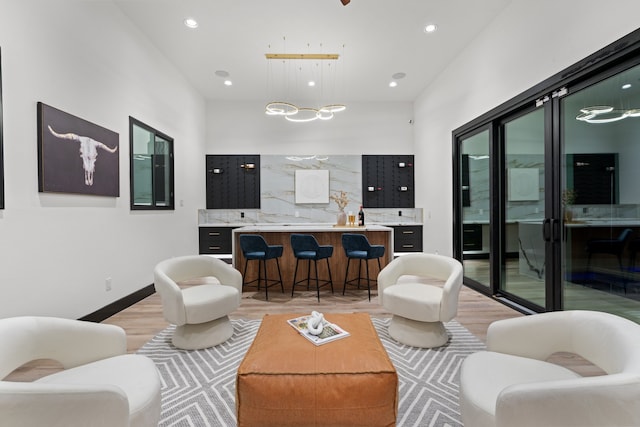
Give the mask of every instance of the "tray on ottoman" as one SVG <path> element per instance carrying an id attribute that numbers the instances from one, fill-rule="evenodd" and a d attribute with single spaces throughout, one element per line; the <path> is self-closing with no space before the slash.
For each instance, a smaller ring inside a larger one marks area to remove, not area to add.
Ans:
<path id="1" fill-rule="evenodd" d="M 350 336 L 321 346 L 314 345 L 287 324 L 287 320 L 300 316 L 296 314 L 265 315 L 255 338 L 238 369 L 236 384 L 236 405 L 238 426 L 343 426 L 347 425 L 394 426 L 397 414 L 398 380 L 396 371 L 378 337 L 375 329 L 367 313 L 349 314 L 326 314 L 326 319 L 350 332 Z"/>

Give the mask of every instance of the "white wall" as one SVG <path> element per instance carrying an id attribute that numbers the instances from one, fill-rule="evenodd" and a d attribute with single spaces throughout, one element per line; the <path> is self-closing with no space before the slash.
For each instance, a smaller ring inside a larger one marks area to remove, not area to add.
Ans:
<path id="1" fill-rule="evenodd" d="M 336 114 L 333 120 L 302 123 L 291 123 L 281 117 L 265 116 L 264 109 L 267 100 L 250 102 L 209 101 L 207 105 L 207 154 L 295 154 L 299 155 L 316 154 L 411 154 L 413 150 L 413 125 L 409 123 L 413 118 L 413 103 L 347 103 L 347 110 Z"/>
<path id="2" fill-rule="evenodd" d="M 423 166 L 416 169 L 416 183 L 425 183 L 421 190 L 417 186 L 416 207 L 424 208 L 424 248 L 426 252 L 452 253 L 452 130 L 468 122 L 638 28 L 639 3 L 635 0 L 617 0 L 606 4 L 593 0 L 514 0 L 510 6 L 471 44 L 456 59 L 423 93 L 415 103 L 415 147 L 416 163 Z"/>
<path id="3" fill-rule="evenodd" d="M 153 267 L 157 261 L 173 255 L 197 253 L 197 209 L 204 207 L 204 182 L 202 168 L 192 167 L 203 163 L 205 101 L 110 2 L 0 0 L 0 47 L 2 51 L 2 68 L 6 207 L 0 214 L 0 318 L 18 315 L 50 315 L 75 318 L 88 314 L 151 283 Z M 40 101 L 114 131 L 120 135 L 120 197 L 116 198 L 62 194 L 38 193 L 36 105 Z M 129 208 L 129 142 L 128 121 L 130 115 L 175 138 L 176 210 L 169 212 L 132 212 Z M 106 277 L 112 277 L 112 291 L 105 291 Z"/>

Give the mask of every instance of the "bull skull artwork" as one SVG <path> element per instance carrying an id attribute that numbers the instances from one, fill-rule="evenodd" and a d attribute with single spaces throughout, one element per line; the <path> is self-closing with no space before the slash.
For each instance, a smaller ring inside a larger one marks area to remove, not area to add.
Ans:
<path id="1" fill-rule="evenodd" d="M 79 142 L 79 147 L 80 157 L 82 158 L 85 177 L 85 185 L 89 186 L 93 186 L 93 177 L 95 169 L 95 164 L 98 154 L 98 147 L 110 153 L 114 153 L 117 151 L 118 147 L 111 148 L 104 144 L 89 137 L 79 135 L 72 133 L 59 134 L 52 129 L 51 126 L 48 126 L 49 131 L 56 137 L 62 139 L 66 139 Z"/>

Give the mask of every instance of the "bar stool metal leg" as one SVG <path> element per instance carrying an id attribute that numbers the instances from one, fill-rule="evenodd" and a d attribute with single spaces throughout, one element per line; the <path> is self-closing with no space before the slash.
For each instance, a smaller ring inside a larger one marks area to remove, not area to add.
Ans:
<path id="1" fill-rule="evenodd" d="M 264 271 L 265 291 L 265 299 L 268 300 L 268 290 L 269 286 L 268 283 L 268 278 L 266 266 L 266 260 L 262 259 L 262 264 Z M 259 283 L 261 282 L 258 282 L 258 290 L 259 288 Z"/>
<path id="2" fill-rule="evenodd" d="M 319 282 L 318 273 L 317 260 L 314 260 L 315 275 L 316 281 L 316 285 L 317 297 L 318 303 L 320 300 L 320 286 Z M 310 260 L 309 263 L 310 265 Z"/>
<path id="3" fill-rule="evenodd" d="M 294 272 L 292 287 L 291 295 L 292 297 L 294 296 L 295 286 L 297 282 L 296 281 L 297 274 L 299 262 L 299 260 L 297 257 L 296 262 L 296 266 Z"/>
<path id="4" fill-rule="evenodd" d="M 344 282 L 343 287 L 343 295 L 345 295 L 346 286 L 348 281 L 348 277 L 349 269 L 351 258 L 348 258 L 347 266 L 345 274 Z"/>
<path id="5" fill-rule="evenodd" d="M 333 283 L 330 266 L 329 260 L 330 259 L 326 258 L 328 272 L 331 290 L 333 295 L 334 292 Z"/>
<path id="6" fill-rule="evenodd" d="M 333 286 L 329 262 L 328 258 L 333 254 L 333 247 L 330 245 L 319 245 L 317 241 L 313 235 L 295 234 L 291 234 L 291 245 L 296 261 L 296 267 L 294 272 L 294 276 L 292 288 L 292 296 L 294 295 L 295 287 L 298 283 L 307 282 L 307 290 L 310 290 L 311 282 L 312 278 L 311 273 L 311 262 L 313 259 L 315 272 L 316 291 L 318 302 L 320 299 L 320 287 L 330 284 L 333 294 Z M 329 280 L 321 279 L 320 281 L 317 260 L 325 258 L 327 261 Z M 307 260 L 307 273 L 306 278 L 297 279 L 297 273 L 299 266 L 299 260 Z"/>
<path id="7" fill-rule="evenodd" d="M 279 279 L 279 280 L 281 287 L 282 292 L 284 293 L 284 289 L 283 284 L 280 267 L 279 264 L 279 260 L 280 259 L 276 258 L 276 262 Z"/>

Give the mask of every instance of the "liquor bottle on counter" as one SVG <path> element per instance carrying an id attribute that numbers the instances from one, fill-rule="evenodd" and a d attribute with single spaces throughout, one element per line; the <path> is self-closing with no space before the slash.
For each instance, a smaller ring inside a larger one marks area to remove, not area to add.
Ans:
<path id="1" fill-rule="evenodd" d="M 358 226 L 364 226 L 365 224 L 365 215 L 363 211 L 363 207 L 361 205 L 358 214 Z"/>

